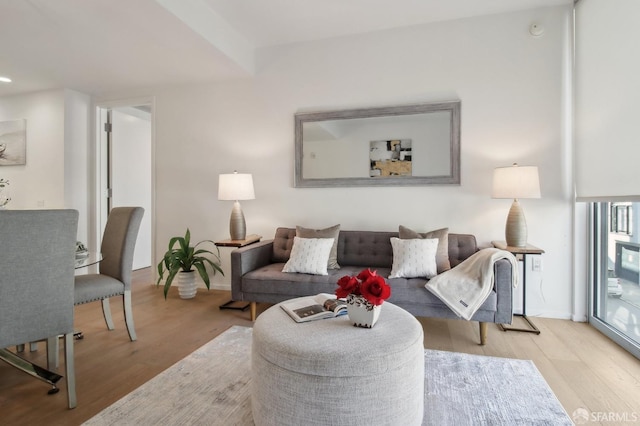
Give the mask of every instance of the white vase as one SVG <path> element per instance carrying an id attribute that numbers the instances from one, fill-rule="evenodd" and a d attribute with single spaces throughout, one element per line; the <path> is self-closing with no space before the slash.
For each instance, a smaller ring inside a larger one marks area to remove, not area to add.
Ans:
<path id="1" fill-rule="evenodd" d="M 379 317 L 382 305 L 374 305 L 365 299 L 362 295 L 348 295 L 346 300 L 347 304 L 347 310 L 350 320 L 355 327 L 372 328 L 375 324 Z"/>
<path id="2" fill-rule="evenodd" d="M 182 272 L 181 270 L 177 276 L 179 294 L 182 299 L 187 299 L 194 298 L 197 292 L 196 276 L 195 271 Z"/>

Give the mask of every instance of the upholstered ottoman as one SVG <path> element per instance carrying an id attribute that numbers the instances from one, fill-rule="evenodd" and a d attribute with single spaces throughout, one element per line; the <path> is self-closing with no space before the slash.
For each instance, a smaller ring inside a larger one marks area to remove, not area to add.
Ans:
<path id="1" fill-rule="evenodd" d="M 424 356 L 422 325 L 409 313 L 385 301 L 378 321 L 372 329 L 355 328 L 346 316 L 297 324 L 277 304 L 258 316 L 253 328 L 251 402 L 255 425 L 420 425 L 423 419 L 424 389 Z"/>

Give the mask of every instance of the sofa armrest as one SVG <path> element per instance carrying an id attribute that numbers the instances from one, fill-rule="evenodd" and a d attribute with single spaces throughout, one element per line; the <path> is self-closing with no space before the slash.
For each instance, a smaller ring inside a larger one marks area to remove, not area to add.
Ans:
<path id="1" fill-rule="evenodd" d="M 271 258 L 273 250 L 273 240 L 266 240 L 236 249 L 231 254 L 231 286 L 232 300 L 239 301 L 244 300 L 242 290 L 242 277 L 247 273 L 267 265 L 271 263 Z"/>
<path id="2" fill-rule="evenodd" d="M 494 263 L 494 280 L 495 284 L 494 289 L 496 291 L 497 299 L 495 321 L 497 323 L 511 324 L 513 312 L 513 301 L 512 303 L 513 293 L 512 266 L 510 261 L 506 259 L 500 259 Z"/>

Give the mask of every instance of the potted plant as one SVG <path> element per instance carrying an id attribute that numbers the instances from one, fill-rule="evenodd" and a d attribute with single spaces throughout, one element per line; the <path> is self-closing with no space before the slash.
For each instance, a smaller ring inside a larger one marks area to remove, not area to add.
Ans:
<path id="1" fill-rule="evenodd" d="M 379 318 L 381 307 L 385 300 L 391 296 L 391 288 L 382 276 L 378 275 L 376 271 L 365 269 L 356 276 L 352 276 L 346 275 L 339 279 L 337 283 L 338 287 L 335 292 L 337 298 L 346 299 L 348 316 L 355 327 L 372 328 Z"/>
<path id="2" fill-rule="evenodd" d="M 156 285 L 159 285 L 164 276 L 165 270 L 168 274 L 164 287 L 164 295 L 166 300 L 168 291 L 176 275 L 178 276 L 180 297 L 184 299 L 193 298 L 196 294 L 195 271 L 196 269 L 208 289 L 210 288 L 210 277 L 206 265 L 211 266 L 213 276 L 218 272 L 224 275 L 220 265 L 219 251 L 216 246 L 216 253 L 205 249 L 198 249 L 198 246 L 208 242 L 214 244 L 212 240 L 205 240 L 199 242 L 193 246 L 190 245 L 190 232 L 188 227 L 184 237 L 172 237 L 169 242 L 168 249 L 164 256 L 162 261 L 157 265 L 159 277 Z M 210 258 L 205 256 L 206 254 L 212 257 Z"/>

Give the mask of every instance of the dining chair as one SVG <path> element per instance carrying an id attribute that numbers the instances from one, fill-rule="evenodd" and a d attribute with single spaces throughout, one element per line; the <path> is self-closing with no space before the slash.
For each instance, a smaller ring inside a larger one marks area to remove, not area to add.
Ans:
<path id="1" fill-rule="evenodd" d="M 76 210 L 56 210 L 0 210 L 0 347 L 7 356 L 14 357 L 13 353 L 4 349 L 25 343 L 47 340 L 47 368 L 52 369 L 56 362 L 59 336 L 64 335 L 65 370 L 68 404 L 70 409 L 77 405 L 75 383 L 73 342 L 75 245 L 77 237 L 78 215 Z M 36 377 L 42 369 L 27 361 L 14 363 L 6 362 Z"/>
<path id="2" fill-rule="evenodd" d="M 141 221 L 145 210 L 140 207 L 115 207 L 110 211 L 105 228 L 101 245 L 102 260 L 98 265 L 99 273 L 95 274 L 79 275 L 75 277 L 75 305 L 101 300 L 103 313 L 108 329 L 113 331 L 114 327 L 108 298 L 123 295 L 123 302 L 125 321 L 131 342 L 137 339 L 134 326 L 131 298 L 131 278 L 135 245 Z"/>

